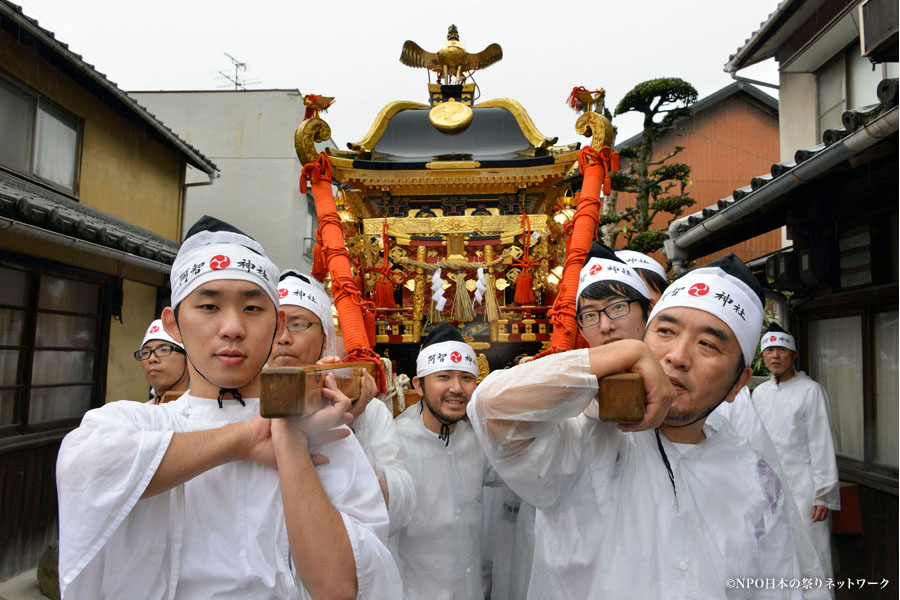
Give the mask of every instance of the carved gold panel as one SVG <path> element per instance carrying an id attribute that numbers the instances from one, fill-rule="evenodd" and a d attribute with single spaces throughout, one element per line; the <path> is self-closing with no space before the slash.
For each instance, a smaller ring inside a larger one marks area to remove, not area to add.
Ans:
<path id="1" fill-rule="evenodd" d="M 499 215 L 479 216 L 458 216 L 434 218 L 394 217 L 387 219 L 388 227 L 391 235 L 414 235 L 472 233 L 499 233 L 517 235 L 522 233 L 520 215 Z M 381 235 L 384 223 L 384 219 L 363 219 L 363 232 L 368 235 Z M 529 218 L 532 231 L 542 231 L 548 228 L 548 216 L 543 214 L 530 214 Z M 509 230 L 519 230 L 517 234 Z"/>

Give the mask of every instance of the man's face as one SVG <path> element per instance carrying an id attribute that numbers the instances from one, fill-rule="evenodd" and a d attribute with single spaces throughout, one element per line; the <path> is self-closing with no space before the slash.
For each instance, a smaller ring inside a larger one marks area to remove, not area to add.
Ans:
<path id="1" fill-rule="evenodd" d="M 777 377 L 784 375 L 793 369 L 793 363 L 796 357 L 796 352 L 787 349 L 787 348 L 775 346 L 769 346 L 762 353 L 763 360 L 767 368 Z"/>
<path id="2" fill-rule="evenodd" d="M 580 327 L 582 335 L 591 347 L 600 346 L 624 339 L 641 339 L 644 330 L 645 322 L 642 310 L 637 302 L 627 303 L 628 298 L 617 295 L 598 300 L 582 298 L 580 302 L 579 314 L 602 309 L 615 313 L 617 306 L 620 311 L 623 304 L 629 308 L 629 312 L 624 316 L 613 320 L 605 313 L 600 313 L 600 321 L 595 325 L 584 327 Z"/>
<path id="3" fill-rule="evenodd" d="M 163 321 L 169 334 L 183 343 L 191 364 L 203 377 L 191 377 L 192 389 L 201 397 L 215 397 L 219 388 L 240 388 L 252 382 L 265 363 L 272 347 L 273 337 L 284 326 L 283 315 L 279 315 L 273 302 L 258 285 L 243 280 L 216 280 L 200 286 L 180 303 L 177 325 L 170 307 L 164 310 Z"/>
<path id="4" fill-rule="evenodd" d="M 456 370 L 437 371 L 422 378 L 416 377 L 413 380 L 414 387 L 433 413 L 449 424 L 457 422 L 466 416 L 466 406 L 476 387 L 476 377 L 470 373 Z"/>
<path id="5" fill-rule="evenodd" d="M 746 367 L 737 383 L 737 367 L 740 361 L 741 349 L 730 328 L 722 321 L 708 312 L 692 308 L 678 307 L 665 310 L 657 315 L 647 328 L 644 341 L 659 360 L 676 391 L 676 398 L 663 423 L 676 426 L 687 424 L 702 416 L 708 409 L 724 399 L 731 401 L 749 377 L 750 371 Z"/>
<path id="6" fill-rule="evenodd" d="M 186 359 L 184 353 L 173 351 L 170 355 L 160 358 L 153 352 L 147 360 L 140 361 L 147 382 L 158 394 L 167 391 L 179 381 L 186 373 Z M 156 350 L 160 348 L 174 346 L 171 342 L 160 340 L 149 340 L 142 348 L 142 350 Z"/>
<path id="7" fill-rule="evenodd" d="M 312 365 L 320 358 L 324 347 L 325 335 L 320 320 L 311 310 L 295 305 L 282 305 L 286 320 L 286 326 L 283 332 L 274 342 L 269 364 L 274 367 L 301 366 Z M 305 328 L 308 323 L 310 327 Z"/>

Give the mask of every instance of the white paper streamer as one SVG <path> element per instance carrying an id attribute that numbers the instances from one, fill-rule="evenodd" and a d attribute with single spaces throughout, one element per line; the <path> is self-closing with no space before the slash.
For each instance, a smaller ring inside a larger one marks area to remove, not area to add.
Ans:
<path id="1" fill-rule="evenodd" d="M 483 268 L 478 268 L 477 271 L 478 276 L 476 284 L 476 289 L 474 294 L 473 309 L 475 304 L 482 304 L 485 291 L 486 291 L 486 286 Z"/>
<path id="2" fill-rule="evenodd" d="M 431 287 L 432 293 L 432 300 L 436 306 L 436 310 L 439 312 L 443 310 L 447 301 L 444 296 L 443 283 L 444 283 L 441 277 L 441 268 L 437 268 L 434 272 L 432 278 L 432 283 Z"/>

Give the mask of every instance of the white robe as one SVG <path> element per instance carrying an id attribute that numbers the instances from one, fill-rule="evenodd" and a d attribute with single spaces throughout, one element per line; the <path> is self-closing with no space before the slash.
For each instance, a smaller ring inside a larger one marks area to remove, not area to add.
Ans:
<path id="1" fill-rule="evenodd" d="M 810 519 L 813 505 L 824 506 L 831 510 L 840 510 L 839 479 L 830 419 L 829 402 L 824 388 L 802 372 L 797 372 L 786 382 L 776 383 L 774 377 L 758 386 L 752 393 L 752 402 L 775 446 L 794 499 L 828 577 L 833 574 L 830 545 L 831 518 L 815 523 Z"/>
<path id="2" fill-rule="evenodd" d="M 388 408 L 379 399 L 372 399 L 363 412 L 352 422 L 352 427 L 379 480 L 384 482 L 388 490 L 388 512 L 390 519 L 390 536 L 396 535 L 408 522 L 416 505 L 416 492 L 414 483 L 408 468 L 406 455 L 393 418 Z"/>
<path id="3" fill-rule="evenodd" d="M 59 577 L 63 598 L 309 598 L 292 566 L 277 470 L 251 462 L 231 462 L 212 469 L 171 490 L 146 499 L 139 499 L 160 464 L 174 433 L 205 430 L 248 420 L 259 413 L 258 398 L 245 399 L 246 407 L 230 399 L 221 410 L 215 399 L 198 399 L 187 393 L 176 401 L 160 405 L 121 401 L 87 412 L 79 428 L 67 435 L 61 446 L 57 466 L 60 519 Z M 352 436 L 319 448 L 332 462 L 316 468 L 325 492 L 342 517 L 353 550 L 360 598 L 395 598 L 401 594 L 397 568 L 384 543 L 388 532 L 388 516 L 375 476 L 359 444 Z"/>
<path id="4" fill-rule="evenodd" d="M 484 488 L 485 514 L 482 541 L 483 558 L 489 571 L 486 575 L 490 582 L 489 588 L 491 600 L 521 600 L 527 596 L 527 586 L 530 576 L 534 546 L 534 529 L 535 507 L 522 501 L 508 486 L 504 485 L 498 488 Z"/>
<path id="5" fill-rule="evenodd" d="M 395 421 L 406 452 L 411 474 L 416 485 L 417 504 L 407 525 L 392 539 L 404 587 L 404 597 L 411 600 L 474 600 L 483 598 L 481 553 L 482 499 L 482 485 L 500 485 L 499 481 L 487 461 L 469 423 L 465 421 L 457 422 L 448 444 L 425 427 L 420 410 L 421 402 L 407 408 Z"/>
<path id="6" fill-rule="evenodd" d="M 788 580 L 800 577 L 791 531 L 784 512 L 785 498 L 774 470 L 723 421 L 703 427 L 707 438 L 697 445 L 675 445 L 660 435 L 673 472 L 676 497 L 659 451 L 654 430 L 624 435 L 614 425 L 582 414 L 598 392 L 597 378 L 591 375 L 587 350 L 558 354 L 489 375 L 477 389 L 468 409 L 469 418 L 494 467 L 510 488 L 537 508 L 535 553 L 528 598 L 680 599 L 753 598 L 801 598 L 801 590 L 751 590 L 727 587 L 728 578 L 762 577 Z M 492 426 L 506 427 L 504 421 L 513 428 L 499 441 L 488 434 Z M 542 408 L 523 414 L 518 407 L 537 398 Z"/>

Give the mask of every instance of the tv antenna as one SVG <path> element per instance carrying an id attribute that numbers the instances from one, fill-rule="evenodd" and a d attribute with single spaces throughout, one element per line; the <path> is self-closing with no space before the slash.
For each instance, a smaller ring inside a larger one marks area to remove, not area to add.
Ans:
<path id="1" fill-rule="evenodd" d="M 242 73 L 246 73 L 249 63 L 243 62 L 226 52 L 223 53 L 230 59 L 233 64 L 234 70 L 234 75 L 232 76 L 221 71 L 217 71 L 219 75 L 231 83 L 220 87 L 229 87 L 234 84 L 234 90 L 247 90 L 246 86 L 259 83 L 259 80 L 242 77 Z"/>

